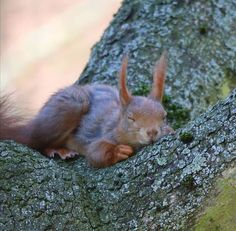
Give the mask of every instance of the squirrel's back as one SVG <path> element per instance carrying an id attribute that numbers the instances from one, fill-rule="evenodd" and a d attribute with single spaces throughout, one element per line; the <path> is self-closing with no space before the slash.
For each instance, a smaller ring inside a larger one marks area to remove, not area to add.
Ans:
<path id="1" fill-rule="evenodd" d="M 88 111 L 81 120 L 80 125 L 77 130 L 75 134 L 76 141 L 81 145 L 85 145 L 95 141 L 100 138 L 112 135 L 112 130 L 116 128 L 120 117 L 121 108 L 121 104 L 119 98 L 119 93 L 117 89 L 113 87 L 105 85 L 98 85 L 94 84 L 96 85 L 91 85 L 87 86 L 89 91 L 89 96 L 90 106 Z"/>

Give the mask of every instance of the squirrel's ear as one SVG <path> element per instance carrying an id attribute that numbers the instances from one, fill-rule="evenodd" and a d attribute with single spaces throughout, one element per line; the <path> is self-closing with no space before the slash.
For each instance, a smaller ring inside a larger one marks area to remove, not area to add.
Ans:
<path id="1" fill-rule="evenodd" d="M 128 58 L 129 57 L 125 56 L 122 61 L 122 63 L 119 75 L 119 86 L 120 98 L 122 105 L 123 106 L 127 106 L 130 102 L 132 97 L 127 88 L 126 83 L 127 68 L 128 62 Z"/>
<path id="2" fill-rule="evenodd" d="M 165 79 L 166 75 L 167 65 L 167 53 L 168 52 L 164 51 L 159 60 L 156 64 L 154 69 L 153 78 L 153 84 L 152 89 L 150 93 L 149 97 L 160 102 L 162 101 L 162 99 L 164 92 Z"/>

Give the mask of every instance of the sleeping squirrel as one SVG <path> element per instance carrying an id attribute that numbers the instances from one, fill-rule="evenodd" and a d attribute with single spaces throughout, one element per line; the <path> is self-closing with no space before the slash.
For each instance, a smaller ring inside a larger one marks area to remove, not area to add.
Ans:
<path id="1" fill-rule="evenodd" d="M 1 98 L 0 109 L 0 119 L 1 123 L 0 132 L 0 140 L 10 139 L 28 146 L 39 151 L 47 156 L 52 157 L 57 153 L 62 159 L 71 158 L 78 154 L 83 155 L 92 166 L 99 168 L 110 166 L 118 162 L 126 159 L 133 155 L 135 149 L 139 147 L 153 143 L 163 136 L 173 132 L 173 129 L 166 124 L 166 112 L 161 103 L 163 95 L 167 64 L 166 52 L 164 52 L 154 69 L 152 89 L 148 97 L 138 96 L 133 96 L 128 90 L 126 84 L 126 74 L 128 62 L 127 56 L 123 58 L 121 68 L 119 74 L 119 90 L 113 87 L 106 85 L 91 84 L 85 85 L 73 85 L 60 90 L 50 97 L 49 99 L 34 118 L 26 122 L 19 117 L 9 112 L 9 104 L 6 98 Z"/>

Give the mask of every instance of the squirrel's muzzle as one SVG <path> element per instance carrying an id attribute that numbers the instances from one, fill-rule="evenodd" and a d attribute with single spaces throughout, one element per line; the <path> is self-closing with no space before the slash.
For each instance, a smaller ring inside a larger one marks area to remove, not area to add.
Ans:
<path id="1" fill-rule="evenodd" d="M 174 129 L 167 125 L 164 125 L 161 129 L 161 136 L 163 136 L 169 134 L 174 134 L 175 133 Z"/>

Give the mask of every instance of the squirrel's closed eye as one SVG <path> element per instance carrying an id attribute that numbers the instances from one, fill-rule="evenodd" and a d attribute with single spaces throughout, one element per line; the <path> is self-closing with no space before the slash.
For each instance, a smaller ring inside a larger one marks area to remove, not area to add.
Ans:
<path id="1" fill-rule="evenodd" d="M 135 122 L 135 119 L 133 117 L 129 116 L 128 115 L 128 120 L 129 120 L 133 122 Z"/>

